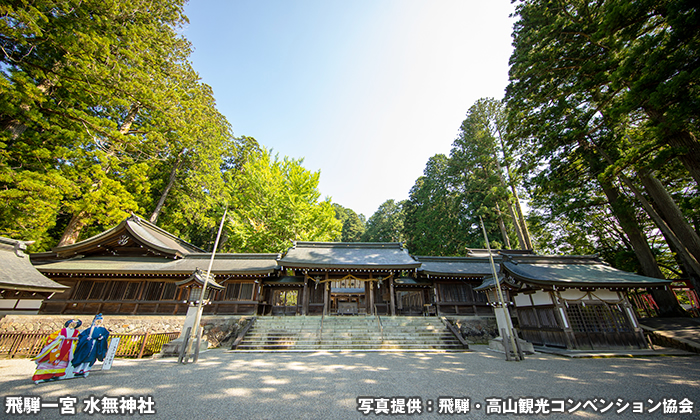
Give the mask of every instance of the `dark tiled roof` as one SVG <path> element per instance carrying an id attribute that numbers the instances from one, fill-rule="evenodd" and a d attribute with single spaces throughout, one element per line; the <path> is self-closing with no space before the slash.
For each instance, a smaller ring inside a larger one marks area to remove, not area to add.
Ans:
<path id="1" fill-rule="evenodd" d="M 193 272 L 191 276 L 181 281 L 174 283 L 178 286 L 187 285 L 191 283 L 196 283 L 200 288 L 203 287 L 204 283 L 206 279 L 206 274 L 198 269 Z M 219 284 L 210 276 L 207 282 L 207 288 L 218 290 L 222 290 L 226 288 Z"/>
<path id="2" fill-rule="evenodd" d="M 99 234 L 74 244 L 52 248 L 52 252 L 60 256 L 77 255 L 98 247 L 123 235 L 131 236 L 142 245 L 167 255 L 177 256 L 181 256 L 192 253 L 200 253 L 205 251 L 191 244 L 145 220 L 135 216 L 131 216 L 118 225 Z"/>
<path id="3" fill-rule="evenodd" d="M 484 278 L 482 284 L 474 288 L 475 291 L 485 291 L 496 287 L 496 283 L 493 275 Z M 508 286 L 514 286 L 506 280 L 503 274 L 498 274 L 499 283 L 502 287 L 507 285 Z"/>
<path id="4" fill-rule="evenodd" d="M 190 274 L 197 269 L 206 271 L 209 265 L 211 254 L 203 254 L 190 254 L 181 259 L 174 259 L 152 257 L 98 256 L 94 257 L 76 258 L 39 265 L 36 268 L 45 273 L 88 273 L 121 274 Z M 216 275 L 268 275 L 274 273 L 277 268 L 276 260 L 279 254 L 216 254 L 212 268 L 212 273 Z"/>
<path id="5" fill-rule="evenodd" d="M 394 280 L 394 285 L 400 286 L 403 285 L 429 285 L 433 283 L 430 280 L 426 279 L 419 279 L 407 277 L 400 277 Z"/>
<path id="6" fill-rule="evenodd" d="M 23 252 L 26 248 L 27 242 L 0 237 L 0 288 L 6 289 L 21 290 L 40 292 L 58 292 L 68 288 L 68 287 L 55 282 L 41 274 L 31 263 L 28 255 Z"/>
<path id="7" fill-rule="evenodd" d="M 668 280 L 647 277 L 615 269 L 598 260 L 596 256 L 533 256 L 506 259 L 502 264 L 503 268 L 516 280 L 542 286 L 581 287 L 658 287 L 669 285 L 672 281 Z"/>
<path id="8" fill-rule="evenodd" d="M 422 264 L 418 271 L 423 274 L 434 276 L 458 276 L 463 277 L 492 275 L 492 269 L 487 253 L 485 257 L 443 257 L 421 256 L 413 257 Z M 498 271 L 501 259 L 500 255 L 494 255 L 494 262 Z"/>
<path id="9" fill-rule="evenodd" d="M 420 263 L 414 260 L 400 243 L 354 243 L 332 242 L 296 242 L 279 261 L 279 265 L 284 267 L 303 268 L 352 269 L 411 269 L 419 267 Z"/>
<path id="10" fill-rule="evenodd" d="M 282 284 L 289 285 L 304 285 L 304 276 L 284 276 L 282 277 L 266 279 L 264 281 L 264 285 L 278 285 Z M 314 284 L 311 281 L 310 284 Z"/>

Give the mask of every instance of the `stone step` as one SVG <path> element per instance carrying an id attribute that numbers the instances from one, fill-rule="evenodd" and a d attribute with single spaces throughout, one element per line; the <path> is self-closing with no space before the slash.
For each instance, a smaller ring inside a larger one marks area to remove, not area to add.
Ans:
<path id="1" fill-rule="evenodd" d="M 438 346 L 424 345 L 386 345 L 368 346 L 364 345 L 360 346 L 356 346 L 343 344 L 344 345 L 327 345 L 322 348 L 315 346 L 293 346 L 281 345 L 277 346 L 273 345 L 253 346 L 239 346 L 238 350 L 244 351 L 259 350 L 284 350 L 307 351 L 338 350 L 353 350 L 357 351 L 368 350 L 456 350 L 463 351 L 467 350 L 460 346 L 448 346 L 442 345 Z"/>
<path id="2" fill-rule="evenodd" d="M 263 350 L 267 351 L 282 350 L 305 351 L 332 350 L 415 350 L 423 349 L 444 350 L 464 350 L 461 344 L 444 325 L 438 317 L 381 317 L 381 329 L 376 316 L 331 316 L 323 318 L 323 323 L 320 316 L 291 316 L 289 317 L 259 317 L 237 349 L 243 351 Z M 323 324 L 323 332 L 319 331 Z"/>

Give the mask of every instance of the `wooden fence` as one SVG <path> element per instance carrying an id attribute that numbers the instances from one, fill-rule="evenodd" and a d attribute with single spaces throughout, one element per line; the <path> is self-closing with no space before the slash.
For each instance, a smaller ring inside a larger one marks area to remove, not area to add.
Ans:
<path id="1" fill-rule="evenodd" d="M 115 337 L 120 337 L 120 339 L 116 354 L 117 357 L 131 357 L 140 358 L 158 353 L 162 349 L 163 345 L 178 337 L 180 332 L 169 332 L 171 333 L 119 334 L 110 334 L 108 341 Z M 0 333 L 0 357 L 4 356 L 12 358 L 16 356 L 34 357 L 40 352 L 44 345 L 46 339 L 51 333 Z"/>

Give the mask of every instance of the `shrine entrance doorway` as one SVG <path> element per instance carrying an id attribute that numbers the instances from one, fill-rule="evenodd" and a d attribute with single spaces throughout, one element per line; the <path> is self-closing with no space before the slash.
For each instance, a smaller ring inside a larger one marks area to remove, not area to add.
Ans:
<path id="1" fill-rule="evenodd" d="M 330 282 L 330 304 L 329 313 L 340 315 L 355 315 L 367 313 L 365 294 L 365 282 L 360 279 L 351 277 Z"/>
<path id="2" fill-rule="evenodd" d="M 301 313 L 301 301 L 299 298 L 300 294 L 298 289 L 277 289 L 272 291 L 272 306 L 271 311 L 272 315 L 293 315 Z"/>
<path id="3" fill-rule="evenodd" d="M 364 292 L 360 295 L 341 293 L 331 293 L 331 313 L 341 315 L 351 315 L 366 314 L 366 306 Z"/>

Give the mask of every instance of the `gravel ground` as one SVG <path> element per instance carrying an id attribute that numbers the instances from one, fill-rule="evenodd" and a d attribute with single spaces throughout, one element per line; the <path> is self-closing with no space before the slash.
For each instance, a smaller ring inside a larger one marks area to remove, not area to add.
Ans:
<path id="1" fill-rule="evenodd" d="M 41 397 L 41 403 L 57 403 L 60 397 L 76 397 L 77 415 L 64 417 L 97 418 L 117 416 L 100 414 L 87 415 L 83 401 L 92 397 L 117 397 L 152 398 L 155 414 L 141 416 L 137 410 L 132 418 L 171 419 L 351 419 L 384 417 L 373 411 L 365 417 L 358 409 L 358 397 L 381 398 L 403 397 L 421 399 L 422 414 L 398 414 L 393 418 L 452 418 L 438 413 L 440 398 L 470 398 L 470 412 L 455 416 L 466 418 L 545 418 L 539 415 L 486 414 L 487 398 L 527 398 L 572 401 L 565 403 L 565 410 L 570 410 L 580 401 L 582 406 L 569 413 L 552 413 L 546 418 L 637 419 L 670 418 L 700 418 L 700 359 L 692 357 L 611 358 L 605 359 L 571 359 L 542 354 L 531 355 L 521 362 L 506 362 L 501 354 L 490 352 L 483 346 L 473 346 L 475 351 L 467 353 L 231 353 L 220 350 L 205 351 L 197 364 L 178 365 L 174 359 L 116 360 L 111 371 L 95 371 L 89 377 L 35 385 L 30 379 L 35 365 L 29 359 L 0 360 L 0 394 L 3 398 L 2 418 L 60 418 L 60 408 L 43 407 L 35 414 L 13 414 L 8 406 L 8 397 Z M 686 398 L 693 403 L 693 414 L 663 414 L 663 398 L 680 401 Z M 644 414 L 633 413 L 632 402 L 644 402 Z M 605 414 L 599 412 L 611 403 L 612 407 Z M 661 403 L 654 413 L 648 412 Z"/>

